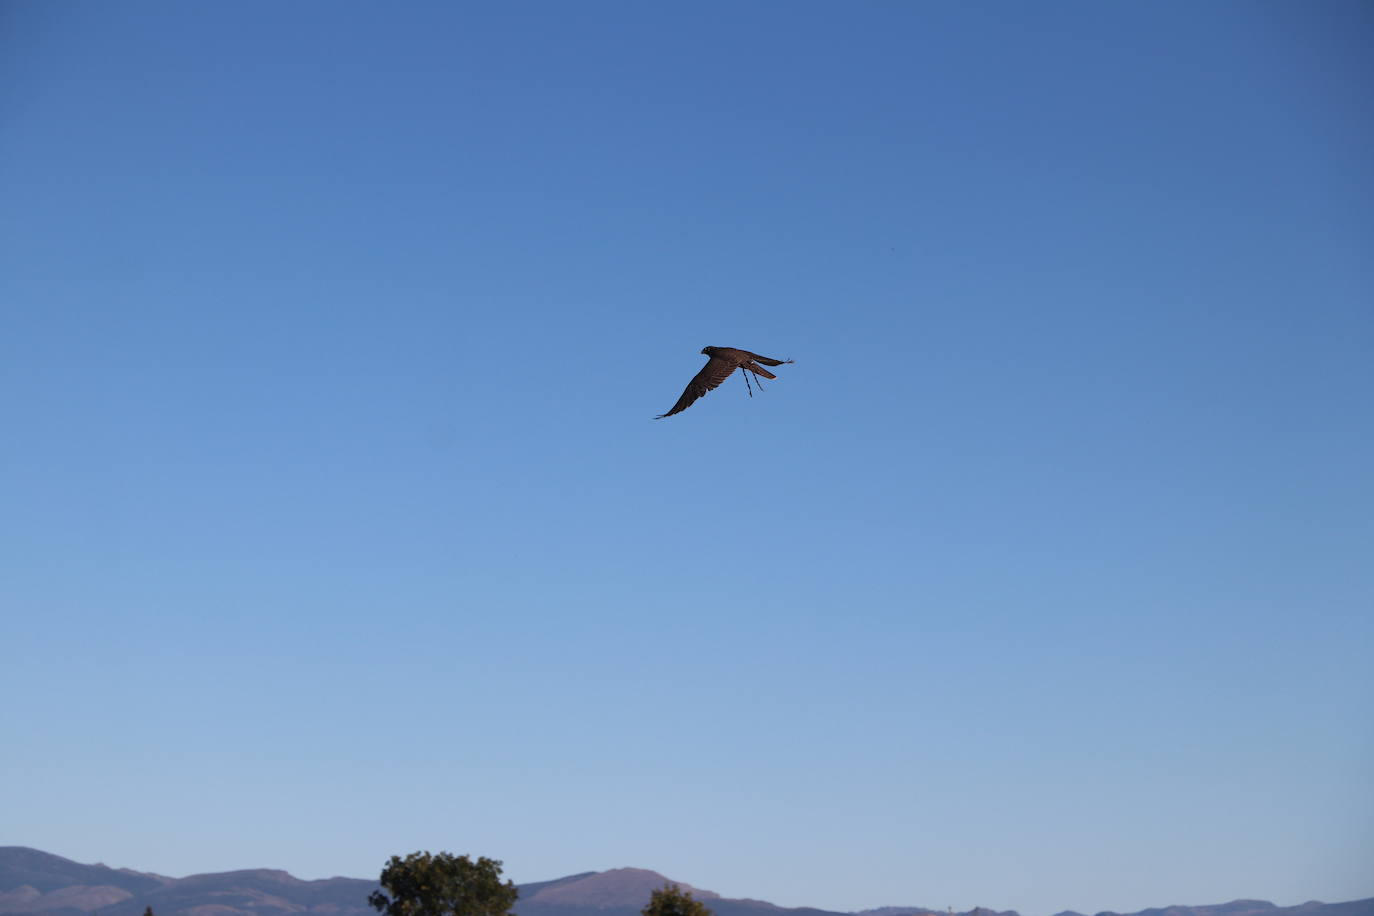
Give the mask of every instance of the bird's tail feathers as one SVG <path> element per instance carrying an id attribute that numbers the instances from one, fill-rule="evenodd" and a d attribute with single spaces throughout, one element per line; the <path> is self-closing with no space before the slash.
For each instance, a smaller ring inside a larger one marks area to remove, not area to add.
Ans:
<path id="1" fill-rule="evenodd" d="M 753 372 L 757 375 L 770 379 L 777 379 L 776 375 L 751 362 L 747 362 L 742 365 L 746 369 Z"/>
<path id="2" fill-rule="evenodd" d="M 757 354 L 749 353 L 752 358 L 762 364 L 770 366 L 775 366 L 795 362 L 790 359 L 782 360 L 765 357 Z"/>

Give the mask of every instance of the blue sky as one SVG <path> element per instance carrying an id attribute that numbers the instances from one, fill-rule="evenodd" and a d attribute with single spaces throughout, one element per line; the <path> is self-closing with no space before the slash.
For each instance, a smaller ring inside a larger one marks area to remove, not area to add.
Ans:
<path id="1" fill-rule="evenodd" d="M 233 4 L 13 2 L 0 14 L 0 629 L 1 842 L 168 874 L 272 865 L 305 877 L 376 875 L 388 856 L 426 847 L 498 857 L 517 882 L 632 864 L 726 894 L 847 910 L 887 904 L 1091 911 L 1262 897 L 1284 904 L 1374 896 L 1374 562 L 1374 136 L 1370 6 L 1332 3 Z M 700 366 L 705 344 L 797 359 L 752 400 L 735 377 L 682 415 L 654 423 Z"/>

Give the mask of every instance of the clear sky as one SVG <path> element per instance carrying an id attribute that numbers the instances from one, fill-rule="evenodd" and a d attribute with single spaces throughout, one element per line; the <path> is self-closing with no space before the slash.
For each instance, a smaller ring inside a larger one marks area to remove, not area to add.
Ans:
<path id="1" fill-rule="evenodd" d="M 723 894 L 847 910 L 887 904 L 1090 911 L 1259 897 L 1283 904 L 1374 896 L 1374 118 L 1374 8 L 1367 3 L 561 3 L 58 2 L 0 7 L 0 769 L 0 842 L 169 874 L 271 865 L 305 877 L 377 875 L 387 856 L 423 848 L 494 856 L 517 882 L 622 866 L 646 867 Z M 701 365 L 705 344 L 797 359 L 751 401 L 737 377 L 678 417 L 655 422 Z"/>

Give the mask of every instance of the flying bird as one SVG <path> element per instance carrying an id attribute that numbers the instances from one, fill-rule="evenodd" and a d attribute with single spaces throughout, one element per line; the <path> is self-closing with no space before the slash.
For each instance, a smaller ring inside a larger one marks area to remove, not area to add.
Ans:
<path id="1" fill-rule="evenodd" d="M 749 383 L 749 373 L 772 380 L 778 377 L 758 364 L 776 366 L 795 362 L 791 359 L 778 360 L 736 348 L 706 346 L 700 352 L 709 357 L 708 362 L 689 383 L 675 405 L 664 414 L 658 415 L 655 419 L 671 416 L 684 410 L 709 391 L 716 388 L 738 368 L 743 367 L 746 384 L 752 398 L 752 387 Z"/>

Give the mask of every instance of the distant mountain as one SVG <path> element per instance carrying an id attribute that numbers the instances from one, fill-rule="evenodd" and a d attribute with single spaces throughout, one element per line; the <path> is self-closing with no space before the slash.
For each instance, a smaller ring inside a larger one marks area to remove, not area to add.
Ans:
<path id="1" fill-rule="evenodd" d="M 889 906 L 853 912 L 847 916 L 949 916 L 952 910 L 939 910 L 917 906 Z M 1021 916 L 1015 911 L 1005 911 L 999 912 L 986 908 L 977 907 L 965 913 L 953 913 L 953 916 Z M 1081 914 L 1071 914 L 1071 916 L 1081 916 Z"/>
<path id="2" fill-rule="evenodd" d="M 1321 914 L 1325 916 L 1334 916 L 1336 908 L 1352 906 L 1358 908 L 1352 913 L 1363 913 L 1359 906 L 1374 904 L 1374 900 L 1358 901 L 1351 903 L 1329 905 L 1314 901 L 1293 907 L 1281 908 L 1270 902 L 1258 900 L 1236 900 L 1228 903 L 1203 906 L 1173 906 L 1143 910 L 1133 914 L 1118 914 L 1107 911 L 1096 916 L 1300 916 L 1304 914 Z"/>
<path id="3" fill-rule="evenodd" d="M 653 891 L 671 882 L 661 874 L 647 870 L 631 868 L 621 868 L 602 872 L 591 872 L 551 882 L 521 886 L 521 899 L 527 903 L 553 907 L 570 906 L 585 908 L 604 909 L 626 906 L 644 906 Z M 719 895 L 678 882 L 682 889 L 690 892 L 698 899 L 719 899 Z"/>
<path id="4" fill-rule="evenodd" d="M 179 879 L 98 865 L 83 865 L 55 855 L 21 847 L 0 847 L 0 914 L 30 914 L 40 916 L 139 916 L 150 905 L 158 916 L 253 916 L 285 916 L 289 914 L 317 914 L 321 916 L 377 916 L 366 902 L 367 895 L 377 887 L 377 882 L 343 878 L 302 882 L 283 871 L 265 869 L 192 876 Z"/>
<path id="5" fill-rule="evenodd" d="M 74 886 L 109 886 L 132 892 L 143 892 L 160 886 L 174 879 L 122 869 L 111 869 L 103 865 L 82 865 L 58 856 L 22 847 L 0 847 L 0 893 L 8 892 L 17 886 L 27 886 L 43 894 Z"/>
<path id="6" fill-rule="evenodd" d="M 520 896 L 514 909 L 518 916 L 637 916 L 649 900 L 652 891 L 669 883 L 677 884 L 705 903 L 718 916 L 848 916 L 843 914 L 808 908 L 782 908 L 763 901 L 724 898 L 713 892 L 696 888 L 684 882 L 672 881 L 659 873 L 642 869 L 623 868 L 596 873 L 591 873 L 539 884 L 520 886 Z"/>
<path id="7" fill-rule="evenodd" d="M 98 865 L 82 865 L 63 858 L 23 847 L 0 847 L 0 913 L 39 913 L 75 916 L 103 909 L 119 902 L 156 891 L 173 879 Z"/>
<path id="8" fill-rule="evenodd" d="M 306 882 L 280 870 L 262 869 L 195 875 L 183 878 L 84 864 L 26 847 L 0 847 L 0 916 L 139 916 L 150 906 L 157 916 L 378 916 L 366 902 L 377 881 L 341 877 Z M 514 909 L 518 916 L 638 916 L 653 890 L 671 882 L 681 885 L 719 916 L 949 916 L 947 911 L 917 906 L 880 908 L 847 914 L 810 908 L 784 908 L 759 900 L 726 898 L 644 869 L 622 868 L 601 872 L 590 872 L 519 886 L 520 895 Z M 1124 914 L 1105 912 L 1096 916 L 1374 916 L 1373 899 L 1333 904 L 1311 902 L 1286 909 L 1264 901 L 1244 900 L 1209 906 L 1173 906 Z M 999 913 L 980 908 L 954 916 L 1019 916 L 1013 911 Z M 1082 916 L 1070 910 L 1055 916 Z"/>
<path id="9" fill-rule="evenodd" d="M 305 881 L 279 870 L 261 869 L 197 875 L 178 879 L 73 862 L 58 856 L 22 847 L 0 847 L 0 914 L 20 916 L 140 916 L 150 905 L 157 916 L 378 916 L 367 903 L 367 896 L 379 887 L 376 881 L 345 878 Z M 730 900 L 645 869 L 624 868 L 601 872 L 591 872 L 519 886 L 516 916 L 638 916 L 653 890 L 674 882 L 708 904 L 717 916 L 846 916 L 813 909 L 784 909 L 762 901 Z"/>
<path id="10" fill-rule="evenodd" d="M 887 906 L 873 909 L 859 911 L 849 914 L 849 916 L 948 916 L 950 910 L 938 910 L 922 907 Z M 1021 916 L 1015 911 L 1009 911 L 997 912 L 987 908 L 979 907 L 965 913 L 955 913 L 954 916 Z M 1064 916 L 1069 913 L 1065 910 L 1065 914 L 1057 914 L 1057 916 Z M 1069 916 L 1081 916 L 1081 914 L 1069 914 Z"/>

